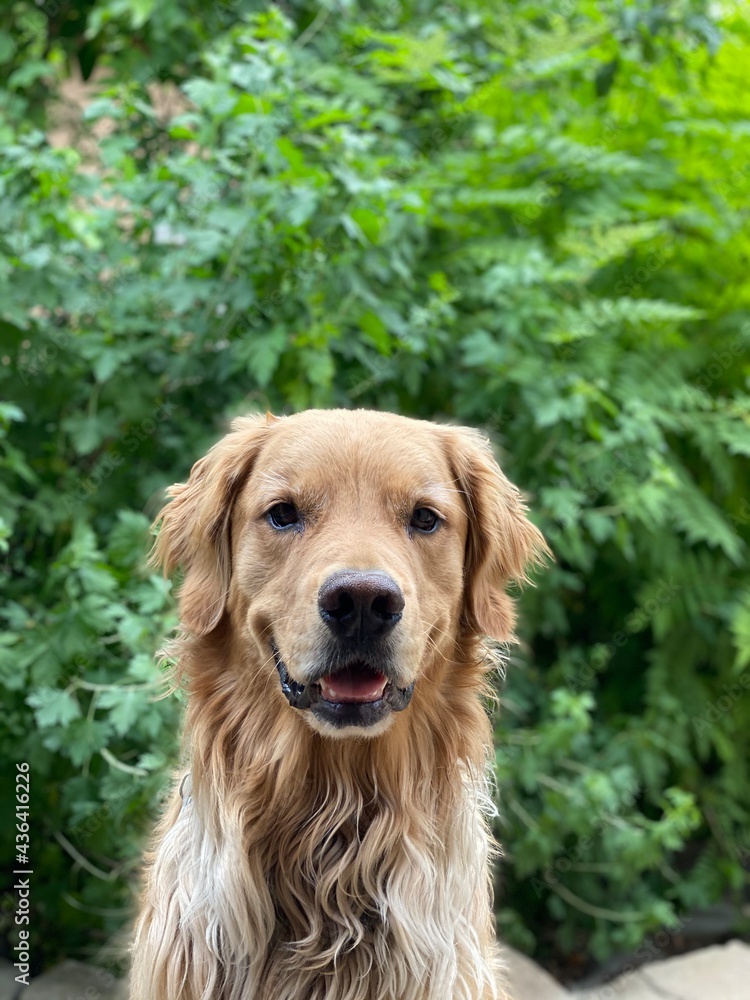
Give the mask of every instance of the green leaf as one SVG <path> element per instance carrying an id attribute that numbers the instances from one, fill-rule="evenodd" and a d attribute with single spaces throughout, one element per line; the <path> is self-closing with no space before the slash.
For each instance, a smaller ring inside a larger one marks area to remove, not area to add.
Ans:
<path id="1" fill-rule="evenodd" d="M 288 334 L 282 328 L 277 327 L 267 334 L 248 334 L 243 341 L 237 352 L 237 357 L 244 368 L 259 386 L 264 387 L 268 385 L 273 374 L 288 343 Z"/>
<path id="2" fill-rule="evenodd" d="M 124 737 L 135 725 L 147 706 L 148 702 L 147 695 L 143 690 L 107 690 L 100 694 L 97 705 L 98 708 L 109 709 L 108 720 L 117 734 Z"/>
<path id="3" fill-rule="evenodd" d="M 44 687 L 41 687 L 27 697 L 26 702 L 34 709 L 34 713 L 37 724 L 40 728 L 46 728 L 57 725 L 66 725 L 81 716 L 80 704 L 74 694 L 68 691 Z"/>
<path id="4" fill-rule="evenodd" d="M 740 597 L 732 617 L 731 629 L 736 651 L 736 658 L 735 673 L 743 670 L 750 662 L 750 589 Z"/>
<path id="5" fill-rule="evenodd" d="M 86 718 L 72 721 L 66 729 L 65 738 L 65 746 L 67 754 L 74 765 L 81 766 L 106 745 L 112 733 L 112 728 L 108 723 Z"/>
<path id="6" fill-rule="evenodd" d="M 12 73 L 9 77 L 7 82 L 10 90 L 22 90 L 29 87 L 38 80 L 55 76 L 54 67 L 49 63 L 43 60 L 35 59 L 30 59 Z"/>
<path id="7" fill-rule="evenodd" d="M 0 30 L 0 64 L 6 63 L 15 55 L 17 47 L 16 43 L 11 35 L 4 31 Z"/>

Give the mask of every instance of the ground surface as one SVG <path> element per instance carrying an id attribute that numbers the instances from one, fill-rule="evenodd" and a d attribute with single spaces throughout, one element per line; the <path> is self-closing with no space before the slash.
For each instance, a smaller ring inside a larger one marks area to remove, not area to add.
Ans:
<path id="1" fill-rule="evenodd" d="M 750 1000 L 750 946 L 740 941 L 732 941 L 725 945 L 711 946 L 687 954 L 649 963 L 612 981 L 582 992 L 565 990 L 532 961 L 518 953 L 508 953 L 508 962 L 514 1000 L 617 1000 Z"/>
<path id="2" fill-rule="evenodd" d="M 615 980 L 584 992 L 570 992 L 559 985 L 534 962 L 517 952 L 508 951 L 507 957 L 514 1000 L 750 1000 L 750 945 L 737 941 L 724 945 L 708 947 L 691 953 L 648 964 Z M 115 982 L 106 971 L 76 962 L 68 961 L 34 979 L 29 987 L 20 985 L 14 980 L 15 971 L 9 963 L 0 961 L 0 1000 L 124 1000 L 123 984 Z"/>

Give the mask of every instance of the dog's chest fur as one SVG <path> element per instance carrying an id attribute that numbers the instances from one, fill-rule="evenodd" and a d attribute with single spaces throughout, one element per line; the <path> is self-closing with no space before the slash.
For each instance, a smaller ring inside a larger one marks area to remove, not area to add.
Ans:
<path id="1" fill-rule="evenodd" d="M 304 822 L 271 826 L 251 822 L 225 824 L 214 803 L 186 798 L 154 859 L 151 876 L 156 898 L 167 900 L 178 944 L 169 961 L 171 980 L 162 995 L 172 996 L 178 978 L 186 981 L 179 995 L 187 1000 L 387 1000 L 473 1000 L 498 996 L 488 922 L 487 831 L 476 788 L 465 772 L 460 780 L 461 798 L 439 825 L 419 807 L 431 799 L 426 789 L 409 811 L 409 827 L 403 827 L 387 803 L 370 802 L 347 814 L 335 797 L 313 803 Z M 194 941 L 207 942 L 214 961 L 196 964 Z M 154 982 L 150 996 L 162 997 L 161 987 Z M 254 831 L 267 828 L 260 842 Z"/>

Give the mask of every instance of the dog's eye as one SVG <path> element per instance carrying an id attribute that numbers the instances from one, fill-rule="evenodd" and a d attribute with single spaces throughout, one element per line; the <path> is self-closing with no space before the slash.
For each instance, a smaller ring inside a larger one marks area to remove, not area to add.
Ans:
<path id="1" fill-rule="evenodd" d="M 267 513 L 268 520 L 273 527 L 277 529 L 283 529 L 299 523 L 300 519 L 299 513 L 294 505 L 290 503 L 281 502 L 274 505 Z"/>
<path id="2" fill-rule="evenodd" d="M 411 517 L 410 524 L 410 528 L 420 530 L 418 531 L 429 533 L 434 531 L 440 522 L 440 519 L 436 513 L 430 509 L 425 507 L 419 507 L 414 510 Z"/>

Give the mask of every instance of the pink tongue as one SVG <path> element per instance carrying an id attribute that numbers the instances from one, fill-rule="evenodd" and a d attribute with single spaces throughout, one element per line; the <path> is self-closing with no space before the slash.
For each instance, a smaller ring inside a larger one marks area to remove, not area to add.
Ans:
<path id="1" fill-rule="evenodd" d="M 322 697 L 327 701 L 336 702 L 360 702 L 364 703 L 376 701 L 381 697 L 385 688 L 387 681 L 383 675 L 377 672 L 363 669 L 354 671 L 347 669 L 321 679 L 320 684 Z"/>

